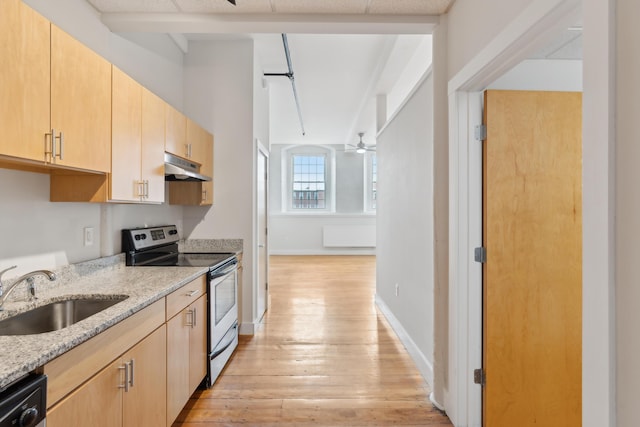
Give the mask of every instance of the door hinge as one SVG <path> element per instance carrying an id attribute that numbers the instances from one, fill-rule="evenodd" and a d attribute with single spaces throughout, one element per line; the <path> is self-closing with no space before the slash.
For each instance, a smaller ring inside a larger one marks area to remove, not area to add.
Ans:
<path id="1" fill-rule="evenodd" d="M 474 256 L 475 262 L 482 263 L 486 263 L 487 259 L 487 252 L 485 247 L 478 247 L 474 249 Z"/>
<path id="2" fill-rule="evenodd" d="M 483 369 L 475 369 L 473 373 L 474 373 L 474 383 L 483 386 L 486 384 L 486 378 L 485 373 Z"/>
<path id="3" fill-rule="evenodd" d="M 475 126 L 475 139 L 478 141 L 482 141 L 486 140 L 487 136 L 487 130 L 486 125 L 482 124 L 480 125 Z"/>

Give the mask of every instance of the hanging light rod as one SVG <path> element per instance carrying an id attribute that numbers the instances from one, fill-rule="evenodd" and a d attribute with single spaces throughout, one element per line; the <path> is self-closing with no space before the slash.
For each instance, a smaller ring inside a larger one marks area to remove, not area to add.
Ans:
<path id="1" fill-rule="evenodd" d="M 306 135 L 303 122 L 299 100 L 296 88 L 293 69 L 288 42 L 287 35 L 284 33 L 282 33 L 282 37 L 284 49 L 288 67 L 288 73 L 264 73 L 264 77 L 275 76 L 281 76 L 288 77 L 291 83 L 293 93 L 301 128 L 302 134 L 303 136 Z"/>

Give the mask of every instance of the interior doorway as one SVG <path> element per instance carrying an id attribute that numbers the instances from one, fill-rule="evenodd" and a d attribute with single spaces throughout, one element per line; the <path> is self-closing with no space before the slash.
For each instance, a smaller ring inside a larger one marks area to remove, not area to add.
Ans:
<path id="1" fill-rule="evenodd" d="M 268 242 L 268 200 L 269 194 L 268 190 L 269 180 L 269 154 L 268 149 L 258 142 L 256 175 L 257 183 L 256 201 L 257 211 L 257 260 L 258 264 L 257 273 L 256 316 L 256 321 L 260 322 L 268 308 L 268 287 L 269 265 Z"/>

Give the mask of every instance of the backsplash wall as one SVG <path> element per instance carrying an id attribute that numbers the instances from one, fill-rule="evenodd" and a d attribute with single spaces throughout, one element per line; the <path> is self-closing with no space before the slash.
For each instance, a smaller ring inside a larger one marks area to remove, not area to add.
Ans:
<path id="1" fill-rule="evenodd" d="M 182 227 L 183 208 L 179 206 L 161 205 L 127 205 L 84 203 L 53 203 L 49 201 L 49 175 L 5 169 L 0 169 L 0 264 L 0 270 L 13 265 L 19 265 L 17 269 L 11 271 L 6 277 L 12 277 L 34 269 L 43 268 L 51 268 L 119 253 L 121 244 L 120 231 L 123 228 L 171 223 Z M 84 227 L 93 227 L 94 243 L 90 246 L 84 246 Z"/>

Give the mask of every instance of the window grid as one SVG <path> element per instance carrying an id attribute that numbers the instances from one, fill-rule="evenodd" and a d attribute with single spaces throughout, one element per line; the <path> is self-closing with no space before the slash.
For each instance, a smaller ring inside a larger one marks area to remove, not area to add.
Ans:
<path id="1" fill-rule="evenodd" d="M 292 209 L 325 209 L 326 205 L 325 176 L 326 170 L 325 166 L 326 162 L 324 155 L 292 155 L 293 168 L 292 191 Z"/>

